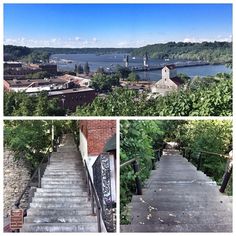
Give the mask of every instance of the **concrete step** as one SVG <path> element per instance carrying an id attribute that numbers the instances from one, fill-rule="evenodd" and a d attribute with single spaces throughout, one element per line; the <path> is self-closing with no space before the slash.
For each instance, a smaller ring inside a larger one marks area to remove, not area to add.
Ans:
<path id="1" fill-rule="evenodd" d="M 80 194 L 78 193 L 83 193 L 87 190 L 86 187 L 82 188 L 73 188 L 67 187 L 69 188 L 37 188 L 37 192 L 50 193 L 76 193 Z"/>
<path id="2" fill-rule="evenodd" d="M 62 192 L 64 193 L 60 192 L 35 192 L 34 196 L 37 197 L 58 197 L 56 196 L 61 197 L 85 197 L 83 196 L 87 197 L 88 195 L 88 193 L 86 192 L 80 192 L 82 193 L 74 192 Z"/>
<path id="3" fill-rule="evenodd" d="M 44 204 L 53 203 L 79 203 L 83 204 L 88 202 L 88 199 L 85 195 L 84 197 L 80 196 L 79 198 L 77 197 L 72 197 L 72 196 L 68 198 L 68 197 L 61 196 L 57 197 L 56 196 L 46 197 L 41 197 L 35 196 L 32 201 L 34 203 L 46 203 Z"/>
<path id="4" fill-rule="evenodd" d="M 37 216 L 28 216 L 24 218 L 24 222 L 27 223 L 92 223 L 90 224 L 98 222 L 96 216 L 89 215 L 75 216 L 64 216 L 66 215 L 59 216 L 53 215 L 55 216 L 46 216 L 48 215 L 43 216 L 39 216 L 35 215 Z"/>
<path id="5" fill-rule="evenodd" d="M 84 187 L 85 187 L 85 184 L 84 183 L 78 184 L 79 183 L 71 185 L 65 184 L 59 184 L 61 183 L 57 184 L 43 183 L 42 184 L 42 188 L 52 188 L 50 189 L 55 188 L 67 188 L 76 189 L 80 189 Z"/>
<path id="6" fill-rule="evenodd" d="M 31 204 L 30 202 L 30 207 L 35 208 L 53 208 L 51 209 L 60 208 L 72 208 L 85 209 L 90 207 L 90 203 L 88 202 L 83 203 L 81 202 L 51 202 L 53 203 L 47 202 L 32 202 Z"/>
<path id="7" fill-rule="evenodd" d="M 75 177 L 68 177 L 70 178 L 66 177 L 62 178 L 64 177 L 44 177 L 43 176 L 42 181 L 54 181 L 62 183 L 60 182 L 65 181 L 69 182 L 74 181 L 79 181 L 84 183 L 86 180 L 86 178 L 84 177 L 77 176 Z"/>
<path id="8" fill-rule="evenodd" d="M 91 215 L 91 205 L 90 207 L 72 208 L 63 208 L 49 209 L 45 207 L 46 208 L 31 208 L 27 210 L 27 216 L 64 216 L 82 216 Z"/>
<path id="9" fill-rule="evenodd" d="M 209 202 L 215 201 L 219 202 L 223 204 L 225 203 L 232 202 L 232 200 L 226 196 L 222 194 L 217 195 L 213 200 L 210 197 L 209 199 L 209 195 L 205 193 L 200 194 L 200 193 L 188 195 L 188 194 L 182 195 L 184 194 L 175 194 L 169 195 L 163 194 L 159 193 L 161 194 L 145 194 L 141 196 L 137 195 L 132 197 L 132 202 L 141 202 L 141 203 L 146 200 L 149 202 L 154 202 L 152 201 L 161 202 L 169 202 L 167 201 L 174 202 L 185 202 L 202 201 Z"/>
<path id="10" fill-rule="evenodd" d="M 214 201 L 214 199 L 211 201 L 206 201 L 208 202 L 198 200 L 197 198 L 195 202 L 173 201 L 175 202 L 166 201 L 158 202 L 155 200 L 145 199 L 143 196 L 143 201 L 144 199 L 145 203 L 140 202 L 142 201 L 132 202 L 132 206 L 133 208 L 132 212 L 136 212 L 136 208 L 138 212 L 148 212 L 150 208 L 154 208 L 157 211 L 193 211 L 197 209 L 200 211 L 204 210 L 209 211 L 223 210 L 228 211 L 232 211 L 230 202 L 226 202 Z"/>
<path id="11" fill-rule="evenodd" d="M 150 224 L 151 225 L 135 224 L 127 226 L 126 226 L 121 228 L 122 232 L 203 232 L 232 232 L 232 225 L 230 224 L 219 224 L 221 225 L 213 224 L 174 224 L 172 225 L 164 223 L 160 225 L 156 225 Z"/>
<path id="12" fill-rule="evenodd" d="M 33 224 L 27 223 L 29 224 L 24 224 L 22 229 L 21 232 L 97 232 L 97 225 L 94 223 L 95 224 L 87 223 L 80 224 L 76 223 L 43 223 L 37 224 L 31 223 Z"/>
<path id="13" fill-rule="evenodd" d="M 44 184 L 48 185 L 46 184 L 61 185 L 59 184 L 66 185 L 81 185 L 81 184 L 83 185 L 84 184 L 84 180 L 78 178 L 77 180 L 63 179 L 57 180 L 59 179 L 44 179 L 44 177 L 41 181 L 43 187 Z"/>
<path id="14" fill-rule="evenodd" d="M 140 212 L 134 215 L 133 213 L 132 218 L 132 223 L 130 224 L 140 224 L 140 222 L 144 223 L 144 225 L 149 224 L 157 225 L 168 224 L 172 225 L 177 224 L 206 224 L 204 223 L 211 224 L 227 224 L 232 223 L 232 212 L 218 211 L 212 211 L 208 212 L 204 210 L 202 211 L 154 211 L 143 213 L 145 212 Z M 221 216 L 222 212 L 224 215 L 224 217 Z"/>
<path id="15" fill-rule="evenodd" d="M 84 174 L 79 170 L 72 170 L 74 171 L 70 170 L 61 170 L 63 171 L 50 170 L 46 169 L 44 173 L 44 175 L 58 175 L 63 176 L 63 175 L 67 176 L 72 175 L 77 175 Z"/>
<path id="16" fill-rule="evenodd" d="M 66 177 L 71 177 L 84 176 L 85 174 L 85 173 L 77 171 L 77 172 L 70 173 L 72 172 L 70 171 L 71 172 L 66 172 L 66 174 L 63 170 L 63 172 L 51 172 L 47 171 L 47 173 L 45 170 L 44 175 L 44 176 L 48 176 L 63 177 L 61 178 Z"/>

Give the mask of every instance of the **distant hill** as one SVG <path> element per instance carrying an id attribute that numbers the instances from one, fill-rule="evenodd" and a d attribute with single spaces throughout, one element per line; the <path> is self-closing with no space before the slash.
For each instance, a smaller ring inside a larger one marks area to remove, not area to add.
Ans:
<path id="1" fill-rule="evenodd" d="M 92 53 L 95 54 L 120 53 L 129 53 L 133 56 L 143 56 L 146 52 L 150 58 L 167 59 L 177 59 L 198 60 L 207 61 L 211 63 L 228 63 L 232 62 L 232 43 L 228 42 L 207 42 L 197 43 L 169 42 L 164 44 L 160 44 L 148 45 L 143 47 L 137 48 L 52 48 L 48 47 L 40 48 L 31 48 L 18 46 L 8 45 L 4 45 L 4 60 L 22 60 L 30 62 L 48 61 L 50 54 L 75 54 L 79 53 L 84 54 Z"/>
<path id="2" fill-rule="evenodd" d="M 197 43 L 169 42 L 164 44 L 159 44 L 149 45 L 135 49 L 131 52 L 133 56 L 143 56 L 147 52 L 148 56 L 152 58 L 165 59 L 169 58 L 170 59 L 179 59 L 196 60 L 200 60 L 207 61 L 211 63 L 223 63 L 232 62 L 232 43 L 228 42 L 207 42 Z"/>
<path id="3" fill-rule="evenodd" d="M 19 46 L 8 45 L 4 45 L 4 59 L 5 61 L 14 60 L 12 61 L 18 60 L 22 60 L 32 62 L 36 62 L 41 60 L 46 61 L 48 60 L 50 55 L 55 54 L 75 54 L 79 53 L 83 54 L 87 54 L 91 53 L 100 55 L 104 54 L 115 53 L 131 53 L 133 50 L 133 48 L 52 48 L 48 47 L 36 48 L 31 48 Z"/>

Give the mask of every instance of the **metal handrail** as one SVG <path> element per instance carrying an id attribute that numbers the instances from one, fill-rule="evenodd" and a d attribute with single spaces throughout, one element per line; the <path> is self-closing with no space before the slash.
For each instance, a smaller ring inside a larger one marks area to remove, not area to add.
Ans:
<path id="1" fill-rule="evenodd" d="M 26 186 L 23 190 L 21 194 L 15 202 L 14 205 L 17 208 L 19 208 L 20 203 L 23 197 L 26 192 L 32 181 L 36 176 L 38 173 L 38 187 L 41 187 L 41 172 L 40 174 L 41 167 L 44 162 L 47 156 L 48 162 L 46 163 L 50 163 L 50 153 L 49 151 L 50 147 L 49 147 L 46 152 L 46 154 L 42 159 L 38 166 L 36 167 L 34 172 L 32 176 L 28 182 Z"/>
<path id="2" fill-rule="evenodd" d="M 84 165 L 85 167 L 87 180 L 88 190 L 89 200 L 91 200 L 92 215 L 93 214 L 95 214 L 94 207 L 94 199 L 95 197 L 96 206 L 97 212 L 96 210 L 97 220 L 98 228 L 98 232 L 101 232 L 102 230 L 101 221 L 101 217 L 102 209 L 100 201 L 98 197 L 96 189 L 92 181 L 91 175 L 90 175 L 86 161 L 84 161 Z"/>
<path id="3" fill-rule="evenodd" d="M 200 150 L 196 150 L 197 154 L 198 152 L 197 159 L 197 170 L 200 170 L 201 166 L 203 161 L 202 154 L 216 155 L 217 156 L 222 157 L 227 160 L 229 161 L 230 159 L 229 155 L 221 154 L 213 152 L 206 151 Z M 222 193 L 224 193 L 225 190 L 232 174 L 233 165 L 231 162 L 231 166 L 227 161 L 226 167 L 227 167 L 224 174 L 222 184 L 221 182 L 221 186 L 219 190 Z M 191 158 L 191 152 L 192 152 L 191 148 L 187 147 L 182 147 L 179 149 L 183 149 L 184 150 L 183 157 L 185 157 L 186 152 L 185 154 L 186 149 L 190 150 L 189 154 L 188 152 L 188 156 L 187 158 L 189 162 Z"/>
<path id="4" fill-rule="evenodd" d="M 136 191 L 137 195 L 142 195 L 142 184 L 141 180 L 137 174 L 135 173 L 138 173 L 140 169 L 139 164 L 137 158 L 133 158 L 121 164 L 120 165 L 120 169 L 131 164 L 132 164 L 135 176 L 135 183 Z M 163 148 L 161 148 L 153 150 L 158 153 L 157 154 L 156 157 L 155 157 L 151 159 L 152 163 L 152 170 L 155 170 L 155 161 L 160 161 L 160 157 L 162 156 L 162 152 Z"/>
<path id="5" fill-rule="evenodd" d="M 227 155 L 218 153 L 206 151 L 201 150 L 197 150 L 195 151 L 199 153 L 203 153 L 207 154 L 220 156 L 226 159 L 229 159 L 229 156 Z M 189 147 L 182 147 L 179 149 L 187 149 L 191 150 L 191 148 Z"/>
<path id="6" fill-rule="evenodd" d="M 128 165 L 136 161 L 136 158 L 133 158 L 124 163 L 120 164 L 120 168 L 124 168 L 123 167 Z"/>

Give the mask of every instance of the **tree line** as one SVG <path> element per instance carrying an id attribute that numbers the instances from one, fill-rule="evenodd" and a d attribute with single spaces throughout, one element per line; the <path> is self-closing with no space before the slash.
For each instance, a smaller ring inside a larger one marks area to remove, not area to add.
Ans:
<path id="1" fill-rule="evenodd" d="M 164 43 L 149 45 L 143 47 L 137 48 L 132 51 L 132 56 L 143 56 L 146 52 L 149 57 L 153 58 L 164 59 L 174 59 L 195 60 L 199 60 L 208 62 L 213 63 L 227 63 L 232 62 L 232 42 L 204 42 L 200 43 L 168 42 L 169 43 Z"/>
<path id="2" fill-rule="evenodd" d="M 232 42 L 220 42 L 214 41 L 216 42 L 189 43 L 179 42 L 178 43 L 174 42 L 162 43 L 150 45 L 138 48 L 52 48 L 48 47 L 36 48 L 31 48 L 18 46 L 8 45 L 4 45 L 4 60 L 18 60 L 23 59 L 32 62 L 45 61 L 49 59 L 50 55 L 55 54 L 86 54 L 91 53 L 101 55 L 99 54 L 121 53 L 130 54 L 133 56 L 139 56 L 143 57 L 147 53 L 149 57 L 153 58 L 164 59 L 177 59 L 194 60 L 198 60 L 207 61 L 211 63 L 232 63 Z"/>

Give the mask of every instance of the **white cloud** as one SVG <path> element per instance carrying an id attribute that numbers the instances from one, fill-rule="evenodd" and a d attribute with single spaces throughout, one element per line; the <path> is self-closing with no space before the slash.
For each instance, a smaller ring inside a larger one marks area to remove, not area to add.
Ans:
<path id="1" fill-rule="evenodd" d="M 224 41 L 228 42 L 232 42 L 232 35 L 225 36 L 219 35 L 218 34 L 216 38 L 203 38 L 191 37 L 187 37 L 183 39 L 183 42 L 202 42 L 206 41 L 211 42 L 217 41 L 224 42 Z"/>

